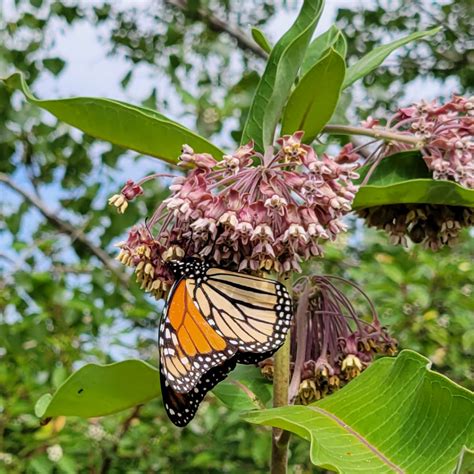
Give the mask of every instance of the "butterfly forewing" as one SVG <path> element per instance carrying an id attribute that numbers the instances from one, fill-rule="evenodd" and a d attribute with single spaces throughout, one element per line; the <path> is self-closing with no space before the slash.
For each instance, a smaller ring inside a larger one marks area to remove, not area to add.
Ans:
<path id="1" fill-rule="evenodd" d="M 182 279 L 176 283 L 171 292 L 160 328 L 160 361 L 163 372 L 172 388 L 179 393 L 186 393 L 196 386 L 202 374 L 211 368 L 220 364 L 235 353 L 235 349 L 231 349 L 226 341 L 209 323 L 198 310 L 186 288 L 186 280 Z"/>
<path id="2" fill-rule="evenodd" d="M 251 352 L 264 352 L 278 348 L 283 343 L 291 323 L 292 311 L 292 304 L 291 299 L 285 287 L 278 282 L 215 268 L 209 268 L 206 273 L 202 283 L 193 287 L 188 285 L 189 289 L 194 292 L 194 299 L 201 312 L 208 320 L 212 320 L 225 338 L 230 344 L 236 346 L 240 351 Z"/>

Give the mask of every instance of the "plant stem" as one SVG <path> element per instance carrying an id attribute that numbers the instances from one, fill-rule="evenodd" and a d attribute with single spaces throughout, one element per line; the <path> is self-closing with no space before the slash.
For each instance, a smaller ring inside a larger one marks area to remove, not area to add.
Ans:
<path id="1" fill-rule="evenodd" d="M 335 125 L 328 125 L 324 127 L 323 132 L 324 133 L 340 135 L 360 135 L 372 137 L 378 139 L 390 141 L 396 141 L 413 145 L 414 147 L 418 148 L 422 146 L 423 142 L 420 138 L 410 135 L 392 132 L 382 127 L 375 127 L 370 129 L 362 127 L 339 125 L 333 124 Z"/>
<path id="2" fill-rule="evenodd" d="M 276 353 L 274 357 L 273 392 L 273 407 L 279 407 L 288 405 L 289 374 L 290 372 L 290 351 L 291 337 L 289 332 L 285 342 L 282 346 Z M 287 474 L 288 453 L 289 434 L 281 429 L 273 428 L 272 433 L 272 446 L 271 469 L 271 474 Z"/>

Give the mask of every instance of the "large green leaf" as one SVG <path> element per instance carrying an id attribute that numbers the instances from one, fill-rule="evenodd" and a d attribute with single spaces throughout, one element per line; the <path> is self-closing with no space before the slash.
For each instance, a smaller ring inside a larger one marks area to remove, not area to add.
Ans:
<path id="1" fill-rule="evenodd" d="M 87 418 L 107 415 L 118 412 L 148 401 L 160 395 L 159 370 L 140 360 L 127 360 L 122 362 L 106 365 L 88 364 L 71 375 L 58 389 L 54 395 L 46 394 L 39 399 L 35 407 L 35 412 L 38 417 L 45 419 L 57 416 L 78 416 Z M 259 369 L 251 366 L 239 365 L 226 380 L 214 387 L 213 392 L 221 401 L 232 409 L 241 411 L 264 406 L 271 400 L 271 385 L 263 377 Z"/>
<path id="2" fill-rule="evenodd" d="M 282 135 L 289 134 L 299 130 L 305 130 L 304 141 L 311 142 L 315 138 L 332 116 L 338 101 L 345 72 L 345 62 L 341 55 L 331 47 L 326 54 L 303 76 L 291 94 L 283 116 L 282 127 Z"/>
<path id="3" fill-rule="evenodd" d="M 160 395 L 160 389 L 159 370 L 140 360 L 126 360 L 126 361 L 105 365 L 88 364 L 71 375 L 58 389 L 54 395 L 47 394 L 40 398 L 35 407 L 35 412 L 37 416 L 43 419 L 62 415 L 66 416 L 95 417 L 115 413 L 148 401 Z"/>
<path id="4" fill-rule="evenodd" d="M 432 29 L 420 32 L 417 32 L 387 44 L 375 48 L 348 68 L 343 88 L 350 86 L 354 82 L 368 74 L 382 64 L 387 56 L 400 47 L 410 42 L 429 36 L 433 35 L 439 31 L 442 27 L 437 27 Z"/>
<path id="5" fill-rule="evenodd" d="M 241 142 L 245 143 L 254 139 L 256 150 L 263 151 L 265 146 L 272 144 L 276 126 L 280 118 L 281 112 L 285 104 L 304 57 L 307 46 L 315 29 L 323 7 L 323 0 L 305 0 L 302 8 L 295 22 L 292 26 L 274 46 L 269 57 L 266 68 L 257 87 L 244 129 Z"/>
<path id="6" fill-rule="evenodd" d="M 369 473 L 448 473 L 453 472 L 463 452 L 473 447 L 474 437 L 474 398 L 472 393 L 454 383 L 445 377 L 429 370 L 429 360 L 413 351 L 405 350 L 396 358 L 381 358 L 356 379 L 338 392 L 309 406 L 294 406 L 251 412 L 245 415 L 245 419 L 253 423 L 274 426 L 293 432 L 311 442 L 310 459 L 315 465 L 342 473 L 364 472 Z"/>
<path id="7" fill-rule="evenodd" d="M 426 165 L 419 151 L 409 151 L 395 154 L 384 158 L 374 171 L 366 185 L 359 188 L 353 203 L 353 209 L 357 209 L 383 205 L 407 203 L 434 204 L 474 207 L 474 190 L 465 188 L 452 181 L 430 179 L 431 174 Z M 367 173 L 371 166 L 367 166 L 361 169 L 361 180 Z"/>
<path id="8" fill-rule="evenodd" d="M 183 144 L 188 144 L 198 152 L 207 152 L 213 154 L 218 160 L 224 152 L 205 139 L 181 125 L 150 109 L 136 106 L 112 99 L 81 97 L 51 100 L 39 100 L 33 96 L 21 74 L 16 73 L 5 79 L 1 79 L 8 87 L 21 90 L 28 101 L 46 110 L 54 115 L 59 119 L 77 128 L 94 137 L 108 141 L 116 145 L 158 158 L 170 163 L 176 163 Z"/>

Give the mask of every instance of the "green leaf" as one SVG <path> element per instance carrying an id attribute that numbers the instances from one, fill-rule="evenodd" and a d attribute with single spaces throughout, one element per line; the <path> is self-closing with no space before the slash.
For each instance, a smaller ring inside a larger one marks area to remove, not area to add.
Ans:
<path id="1" fill-rule="evenodd" d="M 272 384 L 267 381 L 263 376 L 260 369 L 254 366 L 242 365 L 239 364 L 235 370 L 229 375 L 228 380 L 235 380 L 241 382 L 253 392 L 264 405 L 270 401 L 272 397 Z"/>
<path id="2" fill-rule="evenodd" d="M 211 391 L 214 393 L 219 400 L 231 409 L 237 411 L 246 411 L 261 407 L 257 397 L 246 387 L 241 382 L 235 381 L 223 381 Z"/>
<path id="3" fill-rule="evenodd" d="M 345 72 L 345 63 L 340 54 L 331 48 L 301 79 L 291 94 L 283 116 L 282 125 L 282 135 L 289 134 L 299 130 L 305 130 L 304 140 L 309 143 L 315 138 L 332 116 L 338 101 Z"/>
<path id="4" fill-rule="evenodd" d="M 170 163 L 176 163 L 183 144 L 188 144 L 198 152 L 209 152 L 219 159 L 224 152 L 205 139 L 177 123 L 172 121 L 155 111 L 110 99 L 81 97 L 64 99 L 48 100 L 39 100 L 32 95 L 23 77 L 19 72 L 5 79 L 1 79 L 8 87 L 21 90 L 28 101 L 48 111 L 61 120 L 77 128 L 94 137 L 108 141 L 116 145 L 158 158 Z"/>
<path id="5" fill-rule="evenodd" d="M 339 32 L 335 39 L 334 46 L 333 46 L 336 51 L 345 59 L 347 54 L 347 41 L 344 34 L 340 30 Z"/>
<path id="6" fill-rule="evenodd" d="M 236 369 L 230 374 L 226 381 L 222 382 L 213 389 L 213 393 L 226 405 L 231 409 L 241 411 L 264 407 L 271 399 L 272 395 L 272 385 L 267 382 L 262 375 L 260 370 L 256 367 L 244 365 L 238 365 Z"/>
<path id="7" fill-rule="evenodd" d="M 445 377 L 429 370 L 430 364 L 428 359 L 412 351 L 403 350 L 397 358 L 383 358 L 378 360 L 357 378 L 338 392 L 309 406 L 292 406 L 247 413 L 244 417 L 249 422 L 277 427 L 293 432 L 311 442 L 310 458 L 314 465 L 341 473 L 365 472 L 376 473 L 404 473 L 453 472 L 463 452 L 472 448 L 473 438 L 474 398 L 471 392 L 457 385 Z"/>
<path id="8" fill-rule="evenodd" d="M 463 453 L 454 472 L 457 474 L 472 474 L 474 471 L 474 451 L 466 449 Z"/>
<path id="9" fill-rule="evenodd" d="M 254 139 L 256 150 L 263 151 L 264 147 L 273 143 L 275 128 L 280 119 L 281 112 L 285 104 L 304 57 L 307 46 L 315 29 L 322 11 L 324 0 L 305 0 L 302 8 L 295 22 L 292 26 L 274 46 L 269 57 L 267 65 L 258 85 L 256 91 L 242 135 L 241 143 L 245 143 Z"/>
<path id="10" fill-rule="evenodd" d="M 359 188 L 353 203 L 353 209 L 365 208 L 382 205 L 409 203 L 432 204 L 442 204 L 446 205 L 474 207 L 474 190 L 465 188 L 452 181 L 430 179 L 431 175 L 419 151 L 409 151 L 395 154 L 384 158 L 374 171 L 366 185 Z M 361 168 L 359 182 L 366 176 L 370 166 Z"/>
<path id="11" fill-rule="evenodd" d="M 334 24 L 328 30 L 315 38 L 308 47 L 305 55 L 303 61 L 300 72 L 301 76 L 304 76 L 334 44 L 338 35 L 339 35 L 340 31 Z"/>
<path id="12" fill-rule="evenodd" d="M 252 27 L 251 32 L 252 36 L 254 40 L 266 53 L 270 54 L 272 47 L 269 41 L 261 30 L 255 27 Z"/>
<path id="13" fill-rule="evenodd" d="M 421 152 L 417 150 L 411 150 L 393 154 L 383 158 L 371 174 L 367 184 L 376 185 L 388 185 L 411 179 L 430 178 L 432 175 L 425 162 L 422 157 Z M 370 171 L 371 165 L 365 165 L 358 172 L 360 176 L 356 183 L 361 183 Z"/>
<path id="14" fill-rule="evenodd" d="M 107 365 L 88 364 L 74 373 L 61 385 L 53 396 L 49 394 L 43 395 L 35 405 L 35 414 L 39 417 L 45 419 L 56 416 L 78 416 L 87 418 L 101 416 L 115 413 L 148 401 L 159 396 L 161 392 L 160 388 L 159 371 L 150 365 L 140 360 L 128 360 Z"/>
<path id="15" fill-rule="evenodd" d="M 435 35 L 442 27 L 437 27 L 432 29 L 414 33 L 385 45 L 380 46 L 374 49 L 360 59 L 354 64 L 348 68 L 343 88 L 346 88 L 375 69 L 394 51 L 400 47 L 410 42 L 429 36 Z"/>

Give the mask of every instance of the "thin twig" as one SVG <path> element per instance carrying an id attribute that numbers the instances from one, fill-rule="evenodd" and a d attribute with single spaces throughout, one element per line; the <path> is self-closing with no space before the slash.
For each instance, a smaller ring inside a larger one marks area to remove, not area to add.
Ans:
<path id="1" fill-rule="evenodd" d="M 129 283 L 127 275 L 120 270 L 110 256 L 102 249 L 93 244 L 81 230 L 77 229 L 70 223 L 58 217 L 57 213 L 52 211 L 47 208 L 46 204 L 37 197 L 29 193 L 12 181 L 8 175 L 0 172 L 0 182 L 4 184 L 22 196 L 25 200 L 38 209 L 41 214 L 54 226 L 62 233 L 68 235 L 72 240 L 80 243 L 89 249 L 91 253 L 99 259 L 124 286 L 128 287 Z"/>
<path id="2" fill-rule="evenodd" d="M 247 36 L 238 26 L 230 24 L 224 20 L 219 18 L 211 12 L 203 8 L 199 8 L 196 10 L 192 10 L 189 8 L 187 0 L 164 0 L 167 4 L 177 8 L 185 13 L 190 17 L 194 17 L 199 20 L 208 25 L 211 30 L 226 33 L 237 41 L 237 44 L 243 49 L 251 51 L 262 59 L 266 59 L 268 55 L 264 50 Z"/>

